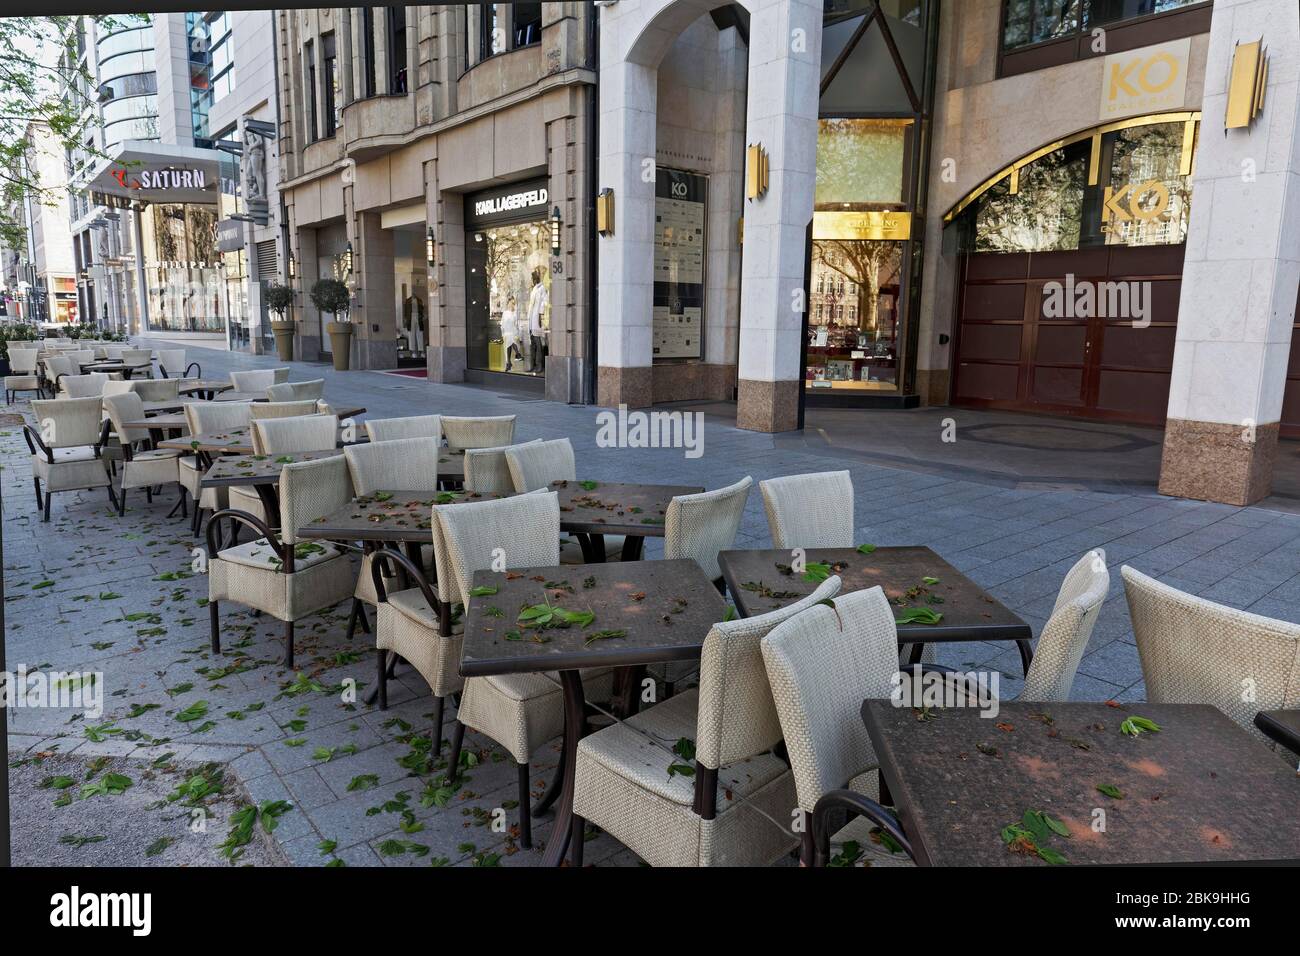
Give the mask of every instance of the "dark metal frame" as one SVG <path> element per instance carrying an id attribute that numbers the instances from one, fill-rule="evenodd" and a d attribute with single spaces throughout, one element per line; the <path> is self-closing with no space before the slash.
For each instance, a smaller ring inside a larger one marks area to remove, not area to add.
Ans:
<path id="1" fill-rule="evenodd" d="M 220 526 L 222 519 L 231 522 L 231 541 L 236 540 L 238 524 L 248 526 L 258 533 L 258 537 L 264 537 L 281 562 L 278 573 L 294 574 L 294 547 L 283 544 L 276 533 L 265 523 L 250 513 L 235 509 L 222 509 L 213 513 L 207 524 L 205 540 L 210 561 L 218 558 L 220 549 Z M 209 601 L 211 651 L 215 654 L 220 653 L 220 626 L 218 601 Z M 294 620 L 283 621 L 283 638 L 285 647 L 284 666 L 291 669 L 294 665 Z"/>
<path id="2" fill-rule="evenodd" d="M 848 820 L 855 816 L 865 817 L 886 833 L 901 846 L 911 859 L 916 860 L 912 845 L 897 819 L 882 805 L 855 791 L 844 789 L 827 792 L 816 802 L 812 816 L 812 841 L 814 845 L 814 866 L 827 866 L 830 856 L 830 836 L 847 824 Z"/>

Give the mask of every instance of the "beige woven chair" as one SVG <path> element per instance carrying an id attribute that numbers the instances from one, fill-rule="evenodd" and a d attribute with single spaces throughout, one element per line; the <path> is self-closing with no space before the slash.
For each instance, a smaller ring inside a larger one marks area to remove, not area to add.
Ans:
<path id="1" fill-rule="evenodd" d="M 383 490 L 418 491 L 431 490 L 436 481 L 439 452 L 439 442 L 431 436 L 356 444 L 345 447 L 344 454 L 356 494 L 367 495 Z M 366 633 L 370 632 L 364 605 L 377 605 L 379 600 L 372 576 L 372 555 L 368 553 L 363 557 L 348 623 L 348 638 L 352 636 L 358 623 Z M 422 548 L 422 565 L 427 569 L 432 559 L 432 544 Z"/>
<path id="2" fill-rule="evenodd" d="M 789 823 L 797 799 L 791 769 L 770 751 L 781 741 L 781 729 L 762 659 L 761 641 L 774 627 L 838 594 L 841 579 L 832 575 L 809 597 L 766 615 L 715 624 L 703 642 L 699 688 L 685 691 L 636 715 L 584 738 L 578 745 L 574 799 L 575 833 L 582 833 L 582 818 L 607 831 L 648 863 L 657 866 L 766 866 L 793 849 L 797 842 Z M 694 762 L 674 747 L 682 739 L 694 742 Z M 693 774 L 670 772 L 671 766 L 693 768 Z"/>
<path id="3" fill-rule="evenodd" d="M 464 464 L 464 488 L 471 492 L 508 494 L 516 491 L 508 463 L 507 454 L 511 448 L 525 446 L 509 446 L 497 448 L 478 448 L 466 450 Z"/>
<path id="4" fill-rule="evenodd" d="M 163 350 L 159 349 L 157 353 L 159 371 L 164 378 L 181 379 L 187 371 L 186 360 L 186 353 L 184 349 L 177 349 Z"/>
<path id="5" fill-rule="evenodd" d="M 104 386 L 110 380 L 107 373 L 88 373 L 81 375 L 65 375 L 60 378 L 60 384 L 59 397 L 77 399 L 95 397 L 102 397 Z"/>
<path id="6" fill-rule="evenodd" d="M 442 439 L 441 416 L 437 415 L 418 416 L 372 420 L 367 420 L 364 424 L 371 442 L 385 441 L 409 438 L 433 438 L 440 444 Z"/>
<path id="7" fill-rule="evenodd" d="M 453 417 L 443 415 L 440 419 L 441 428 L 451 450 L 458 451 L 474 448 L 493 448 L 511 445 L 514 441 L 516 416 L 476 417 Z"/>
<path id="8" fill-rule="evenodd" d="M 1025 701 L 1068 701 L 1075 675 L 1109 591 L 1110 577 L 1105 561 L 1105 551 L 1097 549 L 1083 556 L 1068 572 L 1059 591 L 1052 614 L 1041 631 L 1032 662 L 1018 699 Z"/>
<path id="9" fill-rule="evenodd" d="M 549 490 L 554 481 L 577 481 L 575 454 L 568 438 L 532 442 L 506 447 L 505 454 L 515 492 Z M 566 534 L 561 540 L 560 564 L 581 564 L 587 561 L 579 539 Z M 603 535 L 603 541 L 606 560 L 616 560 L 621 557 L 626 537 L 619 535 Z"/>
<path id="10" fill-rule="evenodd" d="M 81 366 L 95 360 L 94 350 L 90 348 L 79 347 L 65 351 L 63 355 L 72 361 L 74 368 L 73 374 L 79 374 L 81 371 Z"/>
<path id="11" fill-rule="evenodd" d="M 209 434 L 249 426 L 251 402 L 192 402 L 184 405 L 184 411 L 190 435 Z M 205 470 L 197 455 L 183 455 L 178 461 L 182 483 L 194 504 L 192 535 L 197 536 L 201 528 L 203 511 L 213 512 L 229 508 L 229 496 L 227 488 L 202 488 L 201 481 Z"/>
<path id="12" fill-rule="evenodd" d="M 833 606 L 814 606 L 774 628 L 762 641 L 762 655 L 795 781 L 799 811 L 803 813 L 801 863 L 814 864 L 814 812 L 826 794 L 838 793 L 821 808 L 861 804 L 874 813 L 879 798 L 878 761 L 859 713 L 864 699 L 890 699 L 898 669 L 897 630 L 890 604 L 880 586 L 835 597 Z M 835 843 L 855 841 L 873 863 L 907 863 L 909 856 L 891 853 L 870 837 L 875 815 L 864 823 L 856 821 L 835 834 Z"/>
<path id="13" fill-rule="evenodd" d="M 124 349 L 121 354 L 122 361 L 130 366 L 139 366 L 133 371 L 133 375 L 145 378 L 152 378 L 152 349 Z"/>
<path id="14" fill-rule="evenodd" d="M 152 503 L 152 489 L 157 486 L 175 483 L 181 498 L 182 514 L 185 515 L 185 487 L 181 485 L 178 461 L 180 455 L 179 451 L 152 449 L 148 429 L 128 428 L 126 422 L 144 419 L 143 401 L 135 391 L 129 391 L 103 398 L 103 404 L 108 420 L 119 441 L 122 454 L 122 465 L 117 504 L 119 517 L 125 513 L 128 488 L 145 488 L 147 503 Z"/>
<path id="15" fill-rule="evenodd" d="M 133 379 L 129 382 L 143 401 L 179 401 L 179 389 L 182 382 L 177 378 L 144 379 L 143 380 Z"/>
<path id="16" fill-rule="evenodd" d="M 302 452 L 321 451 L 335 447 L 337 440 L 337 417 L 310 414 L 296 417 L 284 417 L 253 421 L 251 431 L 254 455 L 284 455 Z M 228 490 L 228 507 L 250 513 L 265 523 L 268 519 L 262 500 L 256 489 L 248 486 L 230 486 Z M 249 410 L 255 414 L 261 403 L 253 403 Z"/>
<path id="17" fill-rule="evenodd" d="M 43 509 L 43 521 L 50 521 L 52 493 L 104 487 L 116 508 L 117 500 L 102 452 L 102 400 L 98 397 L 76 399 L 32 400 L 35 427 L 24 423 L 23 433 L 32 456 L 32 472 L 38 507 Z"/>
<path id="18" fill-rule="evenodd" d="M 81 371 L 66 354 L 47 355 L 44 360 L 46 385 L 51 397 L 56 397 L 60 389 L 61 378 L 68 376 L 79 375 Z"/>
<path id="19" fill-rule="evenodd" d="M 1295 759 L 1255 728 L 1254 719 L 1259 711 L 1300 708 L 1300 625 L 1237 610 L 1182 592 L 1124 565 L 1121 570 L 1144 678 L 1147 700 L 1157 703 L 1193 703 L 1213 705 L 1293 764 Z"/>
<path id="20" fill-rule="evenodd" d="M 141 383 L 131 380 L 110 379 L 104 383 L 100 394 L 103 398 L 137 391 L 136 386 Z"/>
<path id="21" fill-rule="evenodd" d="M 267 398 L 271 402 L 295 402 L 307 400 L 317 401 L 322 398 L 325 383 L 324 379 L 297 382 L 288 382 L 273 384 L 266 389 Z"/>
<path id="22" fill-rule="evenodd" d="M 253 421 L 269 419 L 315 415 L 318 411 L 318 402 L 312 398 L 307 400 L 278 402 L 279 401 L 253 402 L 250 408 L 250 416 Z"/>
<path id="23" fill-rule="evenodd" d="M 235 390 L 241 392 L 262 392 L 274 384 L 285 382 L 290 372 L 288 367 L 281 368 L 234 371 L 230 372 L 230 378 Z"/>
<path id="24" fill-rule="evenodd" d="M 123 345 L 105 344 L 102 348 L 103 358 L 110 360 L 121 360 L 123 353 L 129 346 Z M 96 349 L 97 354 L 101 349 Z"/>
<path id="25" fill-rule="evenodd" d="M 346 464 L 341 456 L 284 465 L 279 483 L 281 512 L 279 533 L 247 513 L 229 509 L 217 512 L 209 522 L 206 537 L 209 559 L 209 603 L 212 653 L 220 653 L 219 603 L 228 599 L 261 611 L 283 622 L 284 666 L 294 667 L 294 623 L 350 598 L 355 578 L 355 566 L 343 550 L 329 542 L 298 539 L 298 530 L 349 502 L 353 494 Z M 217 540 L 222 520 L 251 527 L 258 537 L 248 543 L 218 551 Z"/>
<path id="26" fill-rule="evenodd" d="M 465 605 L 474 572 L 495 567 L 500 556 L 505 568 L 553 566 L 559 563 L 559 497 L 551 491 L 491 501 L 435 507 L 434 514 L 439 531 L 434 540 L 442 600 Z M 534 751 L 563 732 L 564 720 L 562 690 L 557 676 L 550 674 L 518 674 L 466 679 L 453 728 L 449 766 L 450 780 L 455 780 L 466 726 L 493 739 L 510 753 L 518 766 L 521 846 L 531 847 L 529 760 Z M 583 670 L 583 681 L 589 701 L 608 699 L 613 689 L 612 668 Z M 442 568 L 450 568 L 445 579 Z"/>
<path id="27" fill-rule="evenodd" d="M 6 395 L 6 403 L 12 403 L 16 392 L 34 392 L 41 393 L 41 384 L 37 369 L 39 352 L 36 348 L 24 349 L 18 348 L 15 343 L 9 343 L 8 352 L 11 374 L 4 377 L 4 387 Z"/>
<path id="28" fill-rule="evenodd" d="M 760 485 L 774 549 L 810 548 L 854 548 L 854 498 L 851 477 L 848 471 L 782 477 L 761 481 Z"/>

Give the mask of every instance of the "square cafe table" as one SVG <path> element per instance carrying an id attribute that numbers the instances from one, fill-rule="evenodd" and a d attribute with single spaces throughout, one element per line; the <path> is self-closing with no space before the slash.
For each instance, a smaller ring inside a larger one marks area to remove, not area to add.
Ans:
<path id="1" fill-rule="evenodd" d="M 1029 810 L 1044 811 L 1066 825 L 1070 838 L 1050 834 L 1046 845 L 1072 864 L 1181 864 L 1300 860 L 1300 790 L 1293 768 L 1221 712 L 1209 705 L 1136 703 L 1122 708 L 1100 703 L 1002 703 L 996 718 L 982 717 L 978 708 L 931 709 L 927 718 L 887 700 L 867 700 L 861 710 L 886 786 L 919 864 L 987 867 L 1046 864 L 1035 854 L 1014 852 L 1000 834 Z M 1135 737 L 1120 733 L 1121 722 L 1134 715 L 1151 719 L 1162 729 Z M 1098 786 L 1115 787 L 1122 797 L 1104 796 Z M 1105 830 L 1093 830 L 1095 819 L 1104 819 Z"/>
<path id="2" fill-rule="evenodd" d="M 593 563 L 604 561 L 604 534 L 625 536 L 622 561 L 640 560 L 645 537 L 664 537 L 666 509 L 673 497 L 698 494 L 705 490 L 701 487 L 581 480 L 569 481 L 552 482 L 550 488 L 558 493 L 563 531 L 578 534 L 586 562 Z"/>
<path id="3" fill-rule="evenodd" d="M 842 594 L 881 586 L 898 615 L 905 607 L 928 607 L 943 617 L 939 624 L 898 624 L 899 644 L 912 644 L 912 663 L 919 662 L 924 643 L 994 641 L 1014 641 L 1019 649 L 1026 674 L 1032 660 L 1032 630 L 1028 624 L 927 547 L 879 547 L 867 555 L 854 549 L 806 549 L 806 562 L 828 565 L 842 580 Z M 723 551 L 719 556 L 719 566 L 741 617 L 763 614 L 801 600 L 820 585 L 791 570 L 791 550 Z M 924 584 L 926 578 L 938 579 L 936 584 Z"/>
<path id="4" fill-rule="evenodd" d="M 544 865 L 559 866 L 571 842 L 579 853 L 583 834 L 573 834 L 573 802 L 577 744 L 586 731 L 585 698 L 579 669 L 610 666 L 625 669 L 620 683 L 636 692 L 647 663 L 697 660 L 711 626 L 725 617 L 726 603 L 706 575 L 693 560 L 620 562 L 475 572 L 472 586 L 497 588 L 494 594 L 467 599 L 460 671 L 464 677 L 560 671 L 565 717 L 558 811 L 544 856 Z M 595 619 L 588 627 L 536 630 L 516 623 L 521 609 L 545 602 L 572 610 L 593 611 Z M 602 632 L 623 632 L 617 636 L 592 639 Z M 534 812 L 541 812 L 549 801 L 544 799 Z M 501 617 L 489 612 L 489 607 L 504 613 Z"/>
<path id="5" fill-rule="evenodd" d="M 151 368 L 153 360 L 142 362 L 129 363 L 119 360 L 96 360 L 79 364 L 82 372 L 122 373 L 124 380 L 129 380 L 136 371 Z"/>

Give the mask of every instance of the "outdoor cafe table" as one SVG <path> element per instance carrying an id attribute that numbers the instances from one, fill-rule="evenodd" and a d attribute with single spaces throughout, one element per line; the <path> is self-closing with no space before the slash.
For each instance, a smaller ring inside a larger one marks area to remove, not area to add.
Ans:
<path id="1" fill-rule="evenodd" d="M 180 395 L 197 395 L 204 400 L 210 400 L 217 394 L 232 391 L 234 387 L 232 383 L 216 380 L 194 379 L 181 378 L 179 389 Z"/>
<path id="2" fill-rule="evenodd" d="M 692 560 L 620 562 L 475 572 L 472 581 L 474 588 L 497 588 L 493 594 L 469 598 L 466 609 L 460 673 L 466 677 L 560 671 L 565 717 L 558 809 L 544 858 L 545 865 L 559 866 L 571 842 L 579 859 L 583 834 L 571 832 L 577 743 L 586 732 L 585 701 L 580 668 L 613 667 L 623 669 L 619 683 L 630 690 L 625 703 L 634 705 L 646 664 L 697 660 L 710 627 L 725 617 L 726 603 L 703 570 Z M 516 620 L 522 608 L 545 602 L 568 609 L 595 613 L 590 626 L 539 630 L 520 626 Z M 505 612 L 497 617 L 488 608 Z"/>
<path id="3" fill-rule="evenodd" d="M 124 380 L 130 380 L 134 372 L 152 367 L 152 361 L 137 362 L 129 364 L 119 360 L 97 360 L 80 364 L 82 372 L 122 373 Z"/>
<path id="4" fill-rule="evenodd" d="M 1197 704 L 1001 703 L 996 717 L 983 717 L 977 708 L 930 709 L 926 716 L 888 700 L 867 700 L 861 710 L 887 788 L 918 863 L 925 865 L 995 866 L 1045 865 L 1037 854 L 1013 851 L 1001 834 L 1006 826 L 1021 823 L 1027 811 L 1044 811 L 1068 828 L 1069 838 L 1050 832 L 1045 843 L 1072 864 L 1176 864 L 1300 860 L 1300 786 L 1291 767 L 1216 708 Z M 1154 721 L 1161 730 L 1128 737 L 1120 725 L 1134 715 Z M 1105 830 L 1093 829 L 1097 809 L 1104 811 Z M 1098 787 L 1114 788 L 1118 796 L 1104 794 Z"/>
<path id="5" fill-rule="evenodd" d="M 1296 755 L 1300 755 L 1300 710 L 1276 710 L 1259 712 L 1253 722 L 1264 734 Z"/>
<path id="6" fill-rule="evenodd" d="M 665 533 L 665 514 L 673 497 L 698 494 L 705 490 L 701 487 L 579 480 L 571 481 L 554 481 L 550 487 L 558 493 L 563 531 L 578 534 L 587 562 L 604 561 L 604 534 L 625 536 L 622 561 L 640 560 L 645 537 L 663 537 Z"/>
<path id="7" fill-rule="evenodd" d="M 147 418 L 125 422 L 125 427 L 137 427 L 157 430 L 182 429 L 188 427 L 187 420 L 183 411 L 170 411 L 177 407 L 177 403 L 157 402 L 144 402 Z M 344 406 L 332 412 L 342 419 L 354 417 L 367 411 L 364 407 Z M 160 406 L 159 414 L 149 414 L 151 410 L 150 406 Z M 181 407 L 192 402 L 179 403 Z M 162 412 L 162 408 L 169 409 Z"/>
<path id="8" fill-rule="evenodd" d="M 808 549 L 805 553 L 807 564 L 826 564 L 842 581 L 841 592 L 846 594 L 880 585 L 898 617 L 906 607 L 929 608 L 943 617 L 937 624 L 899 623 L 898 634 L 900 645 L 912 644 L 912 663 L 919 661 L 925 643 L 1014 641 L 1019 649 L 1026 674 L 1032 659 L 1032 629 L 1024 621 L 927 547 L 879 547 L 866 554 L 854 549 Z M 741 617 L 758 616 L 802 599 L 817 589 L 819 583 L 791 570 L 792 554 L 787 550 L 725 551 L 719 555 L 719 566 Z"/>
<path id="9" fill-rule="evenodd" d="M 270 527 L 278 527 L 279 504 L 276 486 L 283 468 L 286 464 L 318 460 L 343 455 L 342 448 L 321 451 L 267 455 L 228 455 L 217 458 L 201 479 L 202 487 L 226 487 L 241 486 L 254 488 L 262 502 Z"/>

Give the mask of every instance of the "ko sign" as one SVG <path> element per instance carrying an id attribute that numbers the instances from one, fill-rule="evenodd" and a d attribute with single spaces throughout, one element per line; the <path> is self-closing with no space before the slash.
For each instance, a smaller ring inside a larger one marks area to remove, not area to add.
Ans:
<path id="1" fill-rule="evenodd" d="M 1111 121 L 1142 114 L 1182 109 L 1184 105 L 1191 38 L 1106 56 L 1103 62 L 1103 83 L 1100 110 L 1100 120 Z"/>

